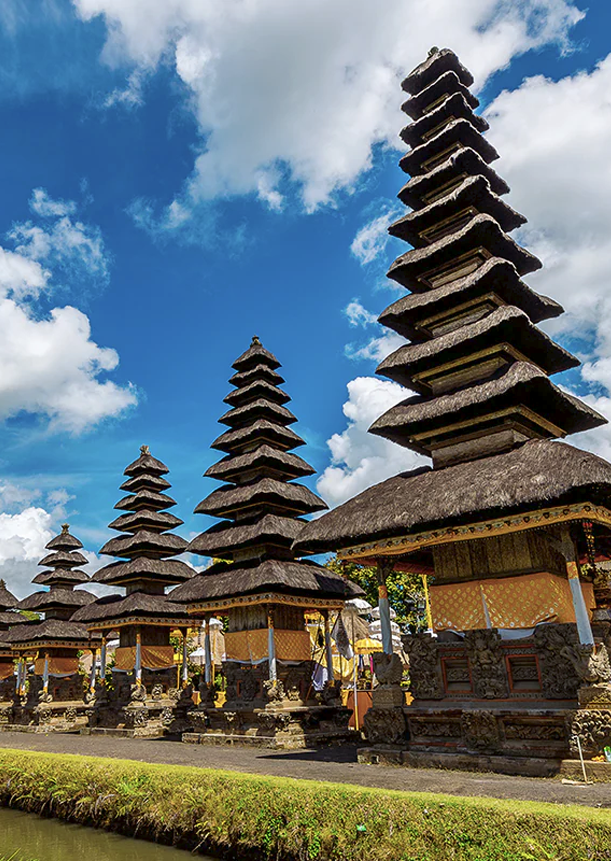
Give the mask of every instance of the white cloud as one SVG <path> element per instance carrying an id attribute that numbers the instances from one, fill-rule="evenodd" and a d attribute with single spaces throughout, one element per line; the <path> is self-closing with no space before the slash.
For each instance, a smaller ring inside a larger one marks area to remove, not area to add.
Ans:
<path id="1" fill-rule="evenodd" d="M 61 217 L 71 215 L 76 212 L 77 207 L 75 201 L 55 200 L 50 197 L 45 189 L 41 188 L 37 188 L 33 190 L 30 202 L 30 207 L 34 213 L 42 217 Z"/>
<path id="2" fill-rule="evenodd" d="M 144 105 L 144 94 L 143 90 L 147 75 L 142 69 L 135 69 L 129 76 L 125 87 L 121 88 L 116 88 L 103 99 L 101 107 L 105 109 L 109 109 L 118 106 L 131 109 Z"/>
<path id="3" fill-rule="evenodd" d="M 397 207 L 390 207 L 387 212 L 375 218 L 361 228 L 357 233 L 351 245 L 351 252 L 363 266 L 372 262 L 384 252 L 389 241 L 388 227 L 404 212 Z"/>
<path id="4" fill-rule="evenodd" d="M 354 299 L 348 304 L 344 310 L 344 312 L 351 326 L 360 326 L 364 327 L 377 322 L 377 317 L 366 309 L 363 306 L 358 299 Z"/>
<path id="5" fill-rule="evenodd" d="M 386 0 L 382 5 L 366 0 L 309 0 L 308 4 L 270 0 L 72 0 L 84 21 L 103 15 L 109 32 L 103 60 L 115 66 L 125 62 L 148 74 L 161 63 L 171 64 L 184 86 L 203 140 L 182 203 L 188 207 L 219 196 L 255 194 L 275 209 L 282 205 L 281 182 L 293 181 L 299 189 L 304 207 L 310 211 L 333 199 L 339 190 L 352 188 L 359 175 L 370 168 L 375 144 L 397 145 L 397 106 L 401 95 L 397 84 L 403 75 L 424 58 L 432 44 L 451 45 L 476 74 L 479 84 L 521 52 L 552 43 L 565 47 L 570 29 L 583 15 L 570 0 L 464 0 L 457 15 L 455 0 Z"/>
<path id="6" fill-rule="evenodd" d="M 372 485 L 408 469 L 429 462 L 425 458 L 382 438 L 371 435 L 367 431 L 373 421 L 408 395 L 405 389 L 395 382 L 369 377 L 359 377 L 348 383 L 348 399 L 343 406 L 343 411 L 348 421 L 348 427 L 341 433 L 335 434 L 327 441 L 331 454 L 331 465 L 324 470 L 317 483 L 317 490 L 330 506 L 338 505 Z"/>

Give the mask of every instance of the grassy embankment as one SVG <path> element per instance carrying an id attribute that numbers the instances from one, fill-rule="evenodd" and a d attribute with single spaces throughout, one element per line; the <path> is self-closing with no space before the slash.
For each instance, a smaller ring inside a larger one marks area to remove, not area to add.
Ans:
<path id="1" fill-rule="evenodd" d="M 587 808 L 379 790 L 346 785 L 255 776 L 222 771 L 86 757 L 3 750 L 0 754 L 0 804 L 170 843 L 198 848 L 226 858 L 287 859 L 294 861 L 457 861 L 578 861 L 611 858 L 611 812 Z"/>

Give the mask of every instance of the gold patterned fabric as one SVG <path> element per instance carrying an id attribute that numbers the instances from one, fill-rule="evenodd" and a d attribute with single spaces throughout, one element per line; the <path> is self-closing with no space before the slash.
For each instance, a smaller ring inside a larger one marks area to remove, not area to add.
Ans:
<path id="1" fill-rule="evenodd" d="M 163 669 L 174 666 L 174 650 L 172 646 L 147 646 L 143 645 L 141 648 L 141 664 L 143 668 L 154 670 Z M 115 652 L 115 669 L 129 672 L 135 668 L 136 658 L 136 646 L 130 646 L 128 647 L 118 647 Z"/>
<path id="2" fill-rule="evenodd" d="M 9 662 L 0 662 L 0 681 L 6 680 L 12 676 L 15 668 L 12 660 Z"/>
<path id="3" fill-rule="evenodd" d="M 79 661 L 78 657 L 56 657 L 50 654 L 49 658 L 48 671 L 50 675 L 70 675 L 78 672 L 79 665 Z M 44 673 L 44 657 L 39 656 L 35 661 L 34 673 L 41 677 Z"/>
<path id="4" fill-rule="evenodd" d="M 225 633 L 225 651 L 227 660 L 232 660 L 247 663 L 253 663 L 267 659 L 268 655 L 268 628 Z M 311 652 L 309 631 L 274 629 L 274 638 L 276 658 L 281 661 L 304 661 L 310 659 Z"/>
<path id="5" fill-rule="evenodd" d="M 502 578 L 495 578 L 458 584 L 430 586 L 430 598 L 434 630 L 467 630 L 490 627 L 512 629 L 532 628 L 543 622 L 576 622 L 570 586 L 567 579 L 545 572 L 531 574 Z M 581 583 L 587 608 L 594 607 L 593 587 L 588 583 Z"/>

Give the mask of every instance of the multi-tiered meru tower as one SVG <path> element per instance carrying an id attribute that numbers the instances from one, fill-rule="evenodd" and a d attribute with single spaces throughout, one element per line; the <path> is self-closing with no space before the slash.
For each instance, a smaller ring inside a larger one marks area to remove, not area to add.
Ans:
<path id="1" fill-rule="evenodd" d="M 173 593 L 173 599 L 188 603 L 191 612 L 207 619 L 214 614 L 228 618 L 228 629 L 225 635 L 226 660 L 223 665 L 227 699 L 223 708 L 215 708 L 209 691 L 202 690 L 202 707 L 192 715 L 195 732 L 182 737 L 190 741 L 218 741 L 220 737 L 278 746 L 295 747 L 347 737 L 349 712 L 339 704 L 337 686 L 331 682 L 322 694 L 315 694 L 312 682 L 311 642 L 304 614 L 319 611 L 323 614 L 328 637 L 328 612 L 341 609 L 346 598 L 361 590 L 316 564 L 296 561 L 290 546 L 304 526 L 303 516 L 327 508 L 323 501 L 305 486 L 292 480 L 312 475 L 314 470 L 291 450 L 305 443 L 289 426 L 297 420 L 285 405 L 290 397 L 279 387 L 284 381 L 277 371 L 281 363 L 254 337 L 250 348 L 234 362 L 233 391 L 224 399 L 230 408 L 218 421 L 229 427 L 211 446 L 227 455 L 207 470 L 206 476 L 226 482 L 197 505 L 196 512 L 224 519 L 193 540 L 188 550 L 219 561 Z"/>
<path id="2" fill-rule="evenodd" d="M 68 524 L 64 524 L 61 532 L 45 546 L 50 552 L 38 563 L 46 569 L 34 577 L 33 582 L 49 588 L 31 594 L 17 604 L 17 609 L 33 614 L 45 614 L 42 621 L 36 615 L 29 622 L 11 628 L 7 636 L 18 659 L 18 671 L 11 723 L 20 726 L 27 725 L 39 731 L 73 731 L 87 724 L 87 704 L 91 680 L 80 668 L 79 652 L 96 648 L 85 626 L 72 620 L 76 611 L 94 601 L 96 596 L 83 589 L 73 588 L 89 582 L 90 578 L 81 568 L 89 560 L 80 552 L 83 547 L 81 541 L 70 533 Z M 33 672 L 28 672 L 29 665 L 33 665 Z"/>
<path id="3" fill-rule="evenodd" d="M 551 381 L 550 375 L 578 366 L 578 360 L 538 329 L 536 323 L 563 313 L 559 304 L 536 293 L 521 279 L 542 263 L 507 234 L 526 221 L 502 199 L 510 189 L 490 165 L 499 155 L 483 136 L 488 122 L 473 111 L 479 103 L 469 90 L 474 79 L 451 50 L 435 50 L 402 83 L 409 96 L 402 108 L 413 120 L 401 134 L 411 148 L 400 164 L 411 177 L 398 196 L 412 210 L 389 229 L 413 247 L 392 264 L 388 276 L 410 292 L 381 313 L 379 321 L 410 340 L 382 362 L 376 371 L 416 392 L 378 418 L 369 431 L 433 458 L 433 469 L 421 468 L 382 482 L 307 526 L 296 543 L 301 552 L 340 550 L 341 558 L 378 566 L 382 612 L 386 575 L 392 568 L 417 566 L 431 574 L 431 607 L 435 634 L 406 638 L 414 706 L 370 709 L 366 724 L 370 741 L 396 745 L 395 760 L 475 764 L 483 754 L 487 767 L 532 770 L 553 769 L 569 749 L 569 734 L 579 732 L 586 750 L 597 749 L 592 713 L 584 711 L 568 730 L 581 683 L 608 680 L 611 675 L 602 642 L 608 634 L 608 594 L 596 568 L 595 541 L 603 551 L 611 523 L 611 467 L 598 457 L 551 440 L 604 424 L 604 417 Z M 611 703 L 611 691 L 603 687 L 580 692 L 579 702 Z M 611 740 L 611 711 L 604 718 Z"/>
<path id="4" fill-rule="evenodd" d="M 92 732 L 133 736 L 154 736 L 183 731 L 186 712 L 192 702 L 187 673 L 187 634 L 190 621 L 183 607 L 172 602 L 165 594 L 166 588 L 193 577 L 193 569 L 183 561 L 172 558 L 186 550 L 187 541 L 171 532 L 183 522 L 166 510 L 177 504 L 166 492 L 172 486 L 164 477 L 169 471 L 165 464 L 152 456 L 147 446 L 142 446 L 140 456 L 124 470 L 127 479 L 120 488 L 128 493 L 114 507 L 124 512 L 108 525 L 123 534 L 108 541 L 99 553 L 120 559 L 94 572 L 94 582 L 125 588 L 126 596 L 113 595 L 102 598 L 78 612 L 75 618 L 85 623 L 89 629 L 102 634 L 101 677 L 96 689 L 96 698 L 90 714 Z M 118 632 L 119 642 L 112 670 L 112 688 L 106 685 L 106 640 L 112 631 Z M 176 667 L 170 636 L 173 630 L 181 631 L 182 639 L 182 664 Z"/>
<path id="5" fill-rule="evenodd" d="M 15 674 L 14 651 L 6 636 L 8 632 L 14 625 L 26 622 L 26 617 L 15 610 L 19 600 L 7 589 L 4 579 L 0 579 L 0 703 L 12 702 L 15 689 Z M 0 721 L 10 719 L 11 715 L 10 711 L 4 711 L 0 708 Z"/>

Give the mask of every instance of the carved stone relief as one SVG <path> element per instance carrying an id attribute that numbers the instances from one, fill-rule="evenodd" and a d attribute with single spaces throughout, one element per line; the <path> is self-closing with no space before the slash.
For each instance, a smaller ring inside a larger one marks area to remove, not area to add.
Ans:
<path id="1" fill-rule="evenodd" d="M 395 744 L 405 740 L 406 732 L 406 720 L 401 708 L 392 709 L 370 708 L 364 716 L 364 730 L 367 740 L 372 743 Z"/>
<path id="2" fill-rule="evenodd" d="M 509 689 L 504 657 L 501 646 L 501 638 L 497 630 L 480 630 L 467 631 L 464 640 L 465 648 L 469 659 L 473 680 L 475 696 L 482 698 L 502 698 L 508 696 Z"/>
<path id="3" fill-rule="evenodd" d="M 436 640 L 427 633 L 403 636 L 403 647 L 409 658 L 410 691 L 415 699 L 441 699 L 444 695 L 440 663 L 438 655 Z"/>

